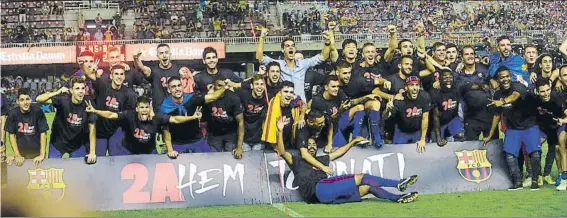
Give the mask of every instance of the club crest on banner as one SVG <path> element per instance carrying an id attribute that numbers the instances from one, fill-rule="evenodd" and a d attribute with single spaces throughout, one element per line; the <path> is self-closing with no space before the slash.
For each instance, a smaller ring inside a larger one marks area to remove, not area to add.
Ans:
<path id="1" fill-rule="evenodd" d="M 44 169 L 39 168 L 39 169 L 28 169 L 29 181 L 27 186 L 27 190 L 31 192 L 35 191 L 38 192 L 42 192 L 44 197 L 56 200 L 61 200 L 65 196 L 66 190 L 66 185 L 63 179 L 63 175 L 64 169 L 55 169 L 57 168 Z"/>
<path id="2" fill-rule="evenodd" d="M 487 157 L 487 150 L 477 150 L 468 151 L 470 150 L 456 151 L 455 153 L 458 158 L 457 168 L 461 177 L 468 181 L 473 182 L 480 183 L 489 179 L 492 174 L 492 165 Z"/>

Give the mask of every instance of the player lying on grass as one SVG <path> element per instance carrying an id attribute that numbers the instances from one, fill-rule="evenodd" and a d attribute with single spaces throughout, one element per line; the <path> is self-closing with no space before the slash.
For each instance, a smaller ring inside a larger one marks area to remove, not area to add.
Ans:
<path id="1" fill-rule="evenodd" d="M 307 162 L 299 155 L 294 156 L 290 153 L 285 151 L 283 136 L 283 130 L 286 117 L 277 118 L 277 140 L 276 151 L 287 163 L 295 174 L 296 178 L 294 182 L 294 186 L 299 186 L 299 190 L 304 200 L 308 203 L 314 203 L 337 204 L 352 202 L 360 202 L 362 197 L 370 193 L 377 197 L 401 203 L 408 203 L 416 200 L 418 196 L 418 192 L 413 192 L 400 195 L 390 193 L 381 187 L 394 187 L 402 192 L 406 190 L 408 186 L 414 184 L 417 180 L 417 174 L 398 181 L 379 177 L 368 174 L 352 174 L 332 177 L 328 178 L 327 173 L 331 174 L 332 170 L 328 167 L 331 161 L 340 157 L 348 151 L 353 145 L 366 140 L 360 136 L 330 154 L 322 156 L 316 156 L 317 150 L 317 145 L 313 139 L 308 140 L 307 148 L 308 152 L 318 160 L 318 166 L 312 165 Z"/>

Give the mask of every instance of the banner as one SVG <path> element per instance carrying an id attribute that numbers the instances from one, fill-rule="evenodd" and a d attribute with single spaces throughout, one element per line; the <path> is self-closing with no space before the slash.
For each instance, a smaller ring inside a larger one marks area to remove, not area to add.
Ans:
<path id="1" fill-rule="evenodd" d="M 7 166 L 7 188 L 36 193 L 54 200 L 82 198 L 78 206 L 92 210 L 111 210 L 194 207 L 204 206 L 251 204 L 266 204 L 282 202 L 284 192 L 287 201 L 303 201 L 293 184 L 294 177 L 284 160 L 273 153 L 265 153 L 261 151 L 245 152 L 242 160 L 235 160 L 230 152 L 182 154 L 175 160 L 171 160 L 165 155 L 142 155 L 107 157 L 99 157 L 96 164 L 86 165 L 83 158 L 45 160 L 40 169 L 33 168 L 31 160 L 26 160 L 23 167 Z M 428 144 L 426 153 L 417 153 L 415 144 L 399 145 L 386 145 L 380 149 L 354 147 L 342 157 L 332 162 L 331 166 L 338 175 L 346 174 L 367 173 L 393 179 L 399 179 L 415 174 L 419 175 L 419 181 L 406 191 L 417 191 L 424 194 L 505 189 L 511 185 L 502 149 L 502 141 L 494 140 L 485 148 L 481 142 L 448 143 L 443 149 L 434 144 Z M 281 178 L 285 183 L 282 189 Z"/>
<path id="2" fill-rule="evenodd" d="M 67 63 L 72 63 L 76 62 L 76 57 L 75 46 L 67 46 L 45 47 L 35 47 L 2 48 L 0 50 L 0 61 L 1 65 L 11 65 L 34 64 L 44 64 Z"/>
<path id="3" fill-rule="evenodd" d="M 185 60 L 202 59 L 202 53 L 205 47 L 212 47 L 216 49 L 219 58 L 225 58 L 225 42 L 210 42 L 208 43 L 168 43 L 172 53 L 171 60 Z M 133 55 L 137 53 L 141 50 L 142 54 L 139 60 L 146 61 L 157 61 L 157 46 L 160 44 L 153 44 L 130 44 L 126 45 L 126 61 L 133 61 Z"/>
<path id="4" fill-rule="evenodd" d="M 91 45 L 77 45 L 76 48 L 76 54 L 79 55 L 84 51 L 88 50 L 94 53 L 95 55 L 95 60 L 99 59 L 101 63 L 108 63 L 108 56 L 107 58 L 108 53 L 108 49 L 112 48 L 116 48 L 119 49 L 120 53 L 120 61 L 125 63 L 126 59 L 126 52 L 125 50 L 126 46 L 117 44 L 118 45 L 102 44 L 93 44 Z"/>
<path id="5" fill-rule="evenodd" d="M 406 192 L 417 191 L 423 194 L 444 193 L 506 189 L 512 184 L 508 174 L 508 168 L 504 158 L 502 140 L 493 140 L 485 148 L 480 141 L 452 142 L 443 147 L 439 147 L 435 144 L 427 144 L 425 153 L 416 153 L 416 144 L 396 145 L 386 145 L 379 149 L 369 147 L 365 148 L 354 147 L 343 156 L 331 163 L 331 167 L 336 175 L 367 173 L 390 179 L 401 179 L 413 175 L 418 175 L 419 179 L 417 183 L 409 188 Z M 302 197 L 293 184 L 294 175 L 283 159 L 278 157 L 274 154 L 266 154 L 272 199 L 274 203 L 282 202 L 284 192 L 288 201 L 300 201 Z M 285 190 L 281 187 L 280 179 L 284 180 Z M 394 189 L 386 188 L 390 191 L 397 191 Z M 319 148 L 319 156 L 323 154 Z"/>

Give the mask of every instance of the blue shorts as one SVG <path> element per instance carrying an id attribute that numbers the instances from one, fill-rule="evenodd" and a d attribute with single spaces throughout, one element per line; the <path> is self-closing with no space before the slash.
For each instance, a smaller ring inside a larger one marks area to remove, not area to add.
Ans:
<path id="1" fill-rule="evenodd" d="M 459 117 L 455 117 L 448 123 L 440 127 L 440 132 L 441 138 L 446 138 L 447 136 L 445 135 L 447 130 L 449 131 L 450 136 L 454 136 L 453 137 L 460 133 L 464 133 L 464 125 L 462 121 Z"/>
<path id="2" fill-rule="evenodd" d="M 90 146 L 88 145 L 81 145 L 78 149 L 74 151 L 69 153 L 69 158 L 74 158 L 83 157 L 87 155 L 88 154 L 86 146 Z M 49 147 L 48 158 L 62 158 L 64 153 L 63 153 L 56 148 L 53 144 L 50 144 Z"/>
<path id="3" fill-rule="evenodd" d="M 400 144 L 415 143 L 419 141 L 421 137 L 421 130 L 412 133 L 408 133 L 402 132 L 396 125 L 393 138 L 393 144 Z"/>
<path id="4" fill-rule="evenodd" d="M 211 148 L 207 142 L 207 141 L 204 136 L 200 141 L 190 144 L 172 144 L 173 149 L 177 151 L 179 152 L 177 153 L 197 153 L 212 152 Z"/>
<path id="5" fill-rule="evenodd" d="M 122 145 L 122 141 L 124 137 L 124 136 L 123 132 L 121 128 L 118 128 L 114 134 L 109 138 L 96 138 L 96 147 L 95 152 L 97 156 L 106 156 L 108 151 L 109 156 L 128 155 L 129 155 L 129 153 Z"/>
<path id="6" fill-rule="evenodd" d="M 352 202 L 357 202 L 361 201 L 361 197 L 357 186 L 354 177 L 354 173 L 349 175 L 337 176 L 321 180 L 316 184 L 315 191 L 316 195 L 318 199 L 321 203 L 330 204 L 338 204 Z"/>
<path id="7" fill-rule="evenodd" d="M 538 126 L 534 126 L 524 130 L 516 130 L 508 128 L 505 133 L 504 146 L 504 151 L 517 157 L 518 156 L 523 142 L 525 144 L 527 153 L 530 154 L 533 152 L 540 151 L 541 153 L 541 145 L 540 140 L 541 134 Z"/>

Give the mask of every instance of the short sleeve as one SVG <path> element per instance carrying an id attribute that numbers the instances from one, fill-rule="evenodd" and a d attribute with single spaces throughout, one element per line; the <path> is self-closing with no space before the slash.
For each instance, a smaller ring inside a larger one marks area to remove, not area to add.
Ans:
<path id="1" fill-rule="evenodd" d="M 11 114 L 8 114 L 5 125 L 4 130 L 9 133 L 15 134 L 17 129 L 17 125 L 15 121 L 15 115 L 13 113 L 9 113 Z"/>
<path id="2" fill-rule="evenodd" d="M 49 126 L 47 122 L 47 120 L 44 113 L 40 110 L 38 108 L 37 114 L 38 130 L 40 133 L 47 132 L 49 130 Z"/>
<path id="3" fill-rule="evenodd" d="M 158 113 L 155 118 L 158 124 L 158 126 L 163 126 L 169 123 L 170 117 L 172 116 L 160 113 Z"/>
<path id="4" fill-rule="evenodd" d="M 520 98 L 523 99 L 526 97 L 527 92 L 527 88 L 523 85 L 520 83 L 512 83 L 512 90 L 518 92 L 520 94 Z"/>
<path id="5" fill-rule="evenodd" d="M 423 110 L 424 114 L 425 112 L 429 112 L 430 111 L 432 107 L 431 103 L 431 99 L 430 95 L 426 92 L 424 91 L 420 91 L 423 92 L 424 101 L 423 104 L 424 104 L 423 106 Z"/>
<path id="6" fill-rule="evenodd" d="M 236 117 L 236 115 L 241 114 L 242 114 L 244 110 L 241 103 L 240 98 L 236 93 L 230 95 L 233 97 L 231 97 L 233 116 Z"/>
<path id="7" fill-rule="evenodd" d="M 126 92 L 126 105 L 123 110 L 135 110 L 136 104 L 137 104 L 137 100 L 136 93 L 131 89 L 125 89 L 129 91 Z"/>
<path id="8" fill-rule="evenodd" d="M 52 102 L 52 105 L 57 108 L 57 107 L 61 107 L 64 103 L 65 100 L 67 100 L 67 95 L 63 95 L 59 94 L 61 95 L 57 95 L 51 98 Z"/>
<path id="9" fill-rule="evenodd" d="M 87 119 L 88 117 L 88 123 L 90 123 L 94 124 L 96 121 L 97 116 L 93 113 L 89 113 Z"/>
<path id="10" fill-rule="evenodd" d="M 190 100 L 183 106 L 187 109 L 188 109 L 192 106 L 200 106 L 205 104 L 205 99 L 203 94 L 201 93 L 199 94 L 194 94 Z"/>
<path id="11" fill-rule="evenodd" d="M 325 155 L 323 156 L 319 156 L 315 158 L 321 163 L 326 166 L 329 166 L 330 162 L 330 157 L 329 155 Z"/>

